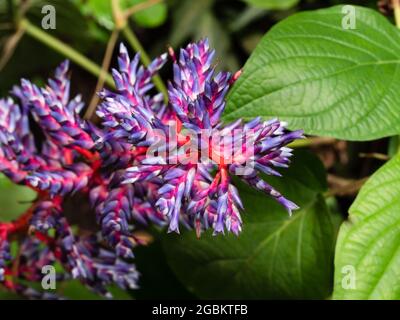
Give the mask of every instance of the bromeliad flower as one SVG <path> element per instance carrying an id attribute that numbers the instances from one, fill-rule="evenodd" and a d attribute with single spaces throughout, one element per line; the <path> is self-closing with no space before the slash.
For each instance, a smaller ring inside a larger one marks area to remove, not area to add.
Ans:
<path id="1" fill-rule="evenodd" d="M 129 246 L 122 246 L 126 241 L 123 234 L 126 230 L 119 226 L 126 226 L 136 215 L 130 212 L 124 217 L 125 201 L 133 204 L 127 209 L 132 210 L 137 206 L 142 216 L 144 211 L 145 198 L 133 203 L 134 197 L 129 193 L 123 193 L 129 186 L 121 186 L 121 192 L 117 194 L 109 189 L 112 178 L 118 171 L 117 166 L 111 166 L 101 159 L 101 154 L 95 150 L 95 141 L 102 132 L 80 118 L 79 113 L 83 106 L 79 96 L 71 100 L 69 96 L 68 63 L 64 62 L 56 71 L 54 79 L 49 80 L 49 85 L 45 88 L 39 88 L 26 80 L 22 80 L 21 87 L 15 87 L 12 92 L 20 101 L 19 105 L 11 98 L 0 100 L 0 168 L 3 173 L 16 183 L 28 186 L 36 190 L 38 195 L 31 208 L 16 221 L 0 223 L 0 280 L 6 288 L 31 298 L 42 297 L 41 293 L 12 280 L 16 277 L 30 281 L 39 281 L 43 264 L 54 264 L 57 260 L 64 268 L 66 277 L 76 278 L 93 290 L 105 296 L 110 296 L 106 286 L 113 283 L 124 289 L 136 288 L 138 275 L 134 266 L 130 261 L 124 261 L 122 257 L 132 257 L 132 248 L 136 244 L 133 236 L 129 237 Z M 82 236 L 75 234 L 63 206 L 78 192 L 94 201 L 93 192 L 99 188 L 105 188 L 106 198 L 98 197 L 104 208 L 108 210 L 99 222 L 104 227 L 103 234 L 108 246 L 97 235 L 96 231 L 89 236 Z M 27 234 L 21 246 L 22 253 L 26 259 L 15 261 L 10 253 L 10 242 L 14 234 Z M 30 126 L 30 119 L 34 120 L 45 139 L 38 146 Z M 120 145 L 112 142 L 113 150 L 105 148 L 102 154 L 111 153 Z M 120 200 L 121 206 L 113 206 L 113 200 Z M 130 150 L 121 148 L 128 154 Z M 111 158 L 110 154 L 104 158 Z M 43 297 L 50 298 L 49 294 Z"/>
<path id="2" fill-rule="evenodd" d="M 240 209 L 243 209 L 237 189 L 231 182 L 231 175 L 238 175 L 241 180 L 273 197 L 287 209 L 290 214 L 297 206 L 283 196 L 259 176 L 260 172 L 270 175 L 281 176 L 273 167 L 287 167 L 292 150 L 284 146 L 302 136 L 302 131 L 288 132 L 285 128 L 285 123 L 275 120 L 263 122 L 258 118 L 248 123 L 240 121 L 225 125 L 221 121 L 227 92 L 240 73 L 234 75 L 224 72 L 216 73 L 212 64 L 214 53 L 210 48 L 206 39 L 180 50 L 179 59 L 171 49 L 170 54 L 174 62 L 173 67 L 174 77 L 168 88 L 169 96 L 169 103 L 167 107 L 161 105 L 159 100 L 146 95 L 150 87 L 150 78 L 146 78 L 142 68 L 137 69 L 138 55 L 130 62 L 126 49 L 122 46 L 119 62 L 120 70 L 112 72 L 117 85 L 117 93 L 103 91 L 102 96 L 104 101 L 98 112 L 108 133 L 107 136 L 131 144 L 137 154 L 134 161 L 134 165 L 126 170 L 124 183 L 134 185 L 139 182 L 151 183 L 158 186 L 159 199 L 156 204 L 157 209 L 166 217 L 169 223 L 169 231 L 179 232 L 179 222 L 195 227 L 198 232 L 211 226 L 216 234 L 227 230 L 238 234 L 241 230 Z M 151 70 L 157 70 L 163 63 L 165 56 L 152 63 Z M 157 156 L 152 152 L 156 144 Z M 227 149 L 230 157 L 226 157 Z"/>
<path id="3" fill-rule="evenodd" d="M 274 198 L 290 212 L 298 207 L 282 195 L 265 181 L 259 174 L 281 176 L 275 167 L 287 167 L 292 154 L 287 144 L 303 136 L 301 131 L 289 132 L 280 120 L 263 121 L 258 118 L 246 123 L 239 120 L 229 124 L 222 123 L 221 119 L 230 87 L 241 74 L 216 73 L 212 64 L 214 54 L 206 39 L 180 50 L 179 57 L 170 49 L 170 55 L 173 61 L 173 80 L 168 87 L 169 102 L 165 104 L 163 95 L 153 93 L 152 78 L 166 62 L 167 54 L 162 55 L 146 68 L 139 65 L 139 54 L 130 60 L 127 49 L 121 44 L 118 70 L 113 70 L 116 92 L 102 90 L 99 95 L 103 100 L 97 112 L 102 121 L 101 128 L 80 118 L 79 112 L 84 108 L 80 97 L 69 98 L 68 62 L 62 63 L 44 89 L 26 80 L 12 90 L 19 103 L 10 98 L 0 100 L 0 171 L 17 184 L 29 186 L 37 192 L 37 197 L 28 211 L 15 221 L 0 223 L 0 283 L 11 290 L 32 298 L 57 298 L 31 289 L 14 279 L 38 281 L 43 265 L 59 263 L 65 268 L 59 279 L 76 278 L 96 292 L 109 297 L 107 286 L 113 283 L 124 289 L 137 288 L 138 274 L 131 260 L 134 256 L 134 248 L 142 242 L 135 234 L 135 229 L 151 222 L 160 226 L 169 225 L 169 231 L 179 232 L 180 224 L 196 229 L 198 235 L 207 228 L 213 228 L 215 233 L 222 233 L 226 230 L 238 234 L 242 228 L 240 212 L 244 210 L 238 190 L 232 182 L 232 176 L 238 176 L 242 181 Z M 87 200 L 98 227 L 80 228 L 75 232 L 66 207 L 77 195 Z M 17 233 L 23 258 L 22 262 L 11 255 L 10 245 Z M 41 140 L 33 134 L 40 131 Z M 37 123 L 32 130 L 32 122 Z"/>

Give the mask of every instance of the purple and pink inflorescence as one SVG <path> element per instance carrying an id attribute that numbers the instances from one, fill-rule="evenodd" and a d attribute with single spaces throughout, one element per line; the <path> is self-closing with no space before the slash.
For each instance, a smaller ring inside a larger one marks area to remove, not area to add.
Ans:
<path id="1" fill-rule="evenodd" d="M 179 225 L 195 229 L 197 234 L 209 228 L 214 229 L 214 234 L 231 232 L 237 235 L 243 229 L 240 213 L 244 209 L 237 189 L 232 182 L 233 176 L 274 198 L 290 212 L 298 207 L 263 180 L 261 174 L 281 176 L 273 167 L 288 167 L 291 150 L 285 145 L 303 136 L 301 131 L 289 132 L 279 120 L 262 121 L 259 117 L 247 123 L 240 120 L 227 124 L 221 122 L 229 89 L 240 75 L 224 72 L 216 73 L 213 63 L 214 51 L 210 49 L 207 39 L 196 43 L 190 44 L 177 55 L 171 50 L 170 55 L 173 62 L 173 79 L 168 85 L 168 104 L 161 94 L 154 94 L 152 78 L 166 63 L 168 55 L 164 54 L 145 67 L 140 65 L 138 54 L 131 60 L 125 47 L 121 45 L 118 61 L 119 69 L 113 71 L 116 91 L 102 90 L 99 94 L 102 101 L 96 112 L 102 123 L 99 127 L 81 118 L 80 112 L 84 106 L 79 96 L 74 98 L 69 97 L 68 61 L 61 64 L 45 88 L 40 88 L 26 80 L 12 90 L 14 98 L 0 99 L 0 171 L 15 183 L 28 186 L 37 191 L 37 198 L 28 211 L 15 221 L 0 223 L 0 282 L 9 289 L 34 298 L 53 297 L 26 287 L 15 279 L 39 281 L 42 267 L 59 262 L 65 270 L 64 278 L 76 278 L 96 292 L 109 297 L 107 286 L 113 283 L 124 289 L 137 288 L 138 274 L 131 260 L 134 247 L 141 244 L 141 238 L 136 236 L 136 229 L 151 223 L 167 227 L 170 232 L 179 232 Z M 64 211 L 65 204 L 78 193 L 88 199 L 99 228 L 89 231 L 75 233 Z M 206 131 L 208 137 L 225 137 L 236 131 L 229 143 L 240 148 L 227 162 L 220 152 L 221 146 L 213 142 L 205 157 L 201 146 Z M 22 259 L 11 256 L 10 244 L 15 239 L 19 240 Z M 166 151 L 163 156 L 148 152 L 158 143 L 158 150 Z M 198 161 L 181 161 L 194 154 Z M 168 137 L 160 147 L 160 136 Z M 41 132 L 40 144 L 35 135 L 37 131 Z M 170 139 L 172 127 L 177 140 Z M 190 143 L 190 152 L 184 147 Z"/>

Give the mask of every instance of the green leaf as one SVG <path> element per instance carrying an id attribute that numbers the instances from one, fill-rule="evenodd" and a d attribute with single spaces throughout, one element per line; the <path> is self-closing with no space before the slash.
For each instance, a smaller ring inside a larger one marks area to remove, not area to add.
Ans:
<path id="1" fill-rule="evenodd" d="M 338 299 L 400 299 L 400 222 L 399 218 L 400 206 L 400 156 L 396 156 L 375 173 L 363 187 L 350 209 L 349 221 L 345 222 L 341 227 L 336 249 L 335 266 L 335 288 L 333 298 Z M 352 283 L 351 276 L 355 276 Z"/>
<path id="2" fill-rule="evenodd" d="M 79 0 L 73 0 L 74 3 L 79 7 L 83 14 L 92 16 L 104 27 L 110 30 L 114 29 L 114 24 L 113 20 L 112 11 L 111 1 L 105 0 L 91 0 L 87 1 Z"/>
<path id="3" fill-rule="evenodd" d="M 251 5 L 259 8 L 263 8 L 273 10 L 283 10 L 288 9 L 296 5 L 299 1 L 300 0 L 242 0 Z"/>
<path id="4" fill-rule="evenodd" d="M 74 2 L 84 14 L 93 16 L 101 25 L 110 30 L 114 28 L 111 0 L 90 0 L 86 1 L 80 0 L 73 0 Z M 157 27 L 164 23 L 167 17 L 167 7 L 165 3 L 159 3 L 138 12 L 132 15 L 132 19 L 141 27 L 152 28 Z M 147 1 L 145 0 L 120 0 L 120 5 L 122 10 L 127 9 L 138 4 Z"/>
<path id="5" fill-rule="evenodd" d="M 165 21 L 167 17 L 167 7 L 165 3 L 159 3 L 147 9 L 141 11 L 135 14 L 134 14 L 133 18 L 134 20 L 139 26 L 147 28 L 154 28 L 159 26 L 163 24 Z M 142 0 L 138 0 L 140 1 L 135 1 L 138 3 L 143 2 Z"/>
<path id="6" fill-rule="evenodd" d="M 267 180 L 302 208 L 289 217 L 283 208 L 273 200 L 240 184 L 240 191 L 246 210 L 243 214 L 244 228 L 240 236 L 227 235 L 214 237 L 209 231 L 198 240 L 193 231 L 186 231 L 181 235 L 164 235 L 163 244 L 169 264 L 177 276 L 188 289 L 201 298 L 243 299 L 288 298 L 325 298 L 330 295 L 333 283 L 333 258 L 335 231 L 331 216 L 324 199 L 321 194 L 326 188 L 325 176 L 320 176 L 323 168 L 319 160 L 307 153 L 298 152 L 293 163 L 282 179 L 269 179 Z"/>
<path id="7" fill-rule="evenodd" d="M 370 9 L 354 6 L 356 14 L 356 29 L 342 29 L 342 19 L 346 16 L 342 12 L 343 5 L 330 8 L 296 14 L 275 25 L 262 40 L 244 67 L 243 75 L 237 82 L 229 95 L 225 119 L 232 120 L 241 117 L 249 119 L 260 115 L 267 118 L 278 117 L 289 122 L 289 128 L 303 128 L 307 134 L 314 134 L 350 140 L 364 140 L 375 139 L 400 133 L 400 96 L 396 90 L 400 85 L 400 31 L 379 13 Z"/>
<path id="8" fill-rule="evenodd" d="M 36 198 L 36 193 L 29 188 L 21 186 L 14 184 L 3 175 L 0 175 L 0 221 L 8 221 L 12 220 L 16 218 L 23 213 L 30 207 L 32 202 Z"/>

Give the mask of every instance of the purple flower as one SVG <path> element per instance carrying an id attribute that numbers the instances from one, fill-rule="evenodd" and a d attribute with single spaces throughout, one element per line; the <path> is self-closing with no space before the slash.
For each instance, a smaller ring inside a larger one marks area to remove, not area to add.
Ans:
<path id="1" fill-rule="evenodd" d="M 54 79 L 49 79 L 49 85 L 43 89 L 39 89 L 38 87 L 26 80 L 22 80 L 20 90 L 15 89 L 16 92 L 22 92 L 22 102 L 31 108 L 34 116 L 41 127 L 55 142 L 65 146 L 75 146 L 87 149 L 93 148 L 93 141 L 90 136 L 83 128 L 83 122 L 79 117 L 79 113 L 83 106 L 80 95 L 69 101 L 69 82 L 67 75 L 69 64 L 67 60 L 57 68 Z"/>
<path id="2" fill-rule="evenodd" d="M 147 103 L 155 99 L 141 91 L 142 73 L 137 71 L 137 55 L 132 62 L 128 58 L 125 48 L 121 47 L 120 72 L 113 72 L 117 85 L 117 93 L 109 93 L 103 94 L 104 101 L 98 113 L 113 137 L 124 143 L 131 143 L 133 148 L 151 147 L 159 141 L 160 135 L 166 137 L 165 145 L 157 150 L 161 151 L 173 149 L 178 162 L 171 164 L 171 152 L 165 157 L 137 156 L 134 165 L 126 170 L 124 183 L 152 183 L 159 186 L 156 208 L 165 216 L 169 223 L 169 231 L 179 232 L 179 222 L 196 228 L 198 232 L 211 226 L 216 234 L 227 230 L 239 234 L 242 222 L 240 212 L 243 208 L 237 190 L 231 182 L 231 175 L 237 175 L 242 181 L 274 198 L 285 207 L 290 214 L 298 207 L 287 199 L 260 177 L 259 173 L 281 176 L 273 167 L 287 167 L 291 156 L 291 150 L 285 146 L 294 140 L 302 137 L 302 131 L 288 132 L 285 128 L 285 123 L 278 120 L 262 121 L 259 117 L 245 124 L 241 120 L 228 124 L 222 124 L 221 119 L 225 106 L 225 99 L 230 87 L 240 74 L 233 75 L 223 72 L 216 74 L 212 63 L 215 52 L 209 48 L 207 39 L 181 49 L 177 60 L 173 52 L 173 81 L 168 85 L 169 103 L 166 110 Z M 186 157 L 184 145 L 188 140 L 193 142 L 199 161 L 187 164 L 181 162 Z M 205 131 L 211 137 L 220 137 L 218 142 L 210 145 L 210 151 L 204 156 L 201 144 L 204 140 Z M 239 146 L 236 150 L 232 150 L 230 162 L 226 161 L 222 144 Z M 172 147 L 171 125 L 174 129 L 177 139 L 176 145 Z M 187 138 L 183 132 L 190 129 L 194 136 Z"/>
<path id="3" fill-rule="evenodd" d="M 101 241 L 94 235 L 90 237 L 80 239 L 74 235 L 68 223 L 65 218 L 60 218 L 56 227 L 57 237 L 57 241 L 56 245 L 60 248 L 61 254 L 60 260 L 64 267 L 71 273 L 72 277 L 78 279 L 93 290 L 98 293 L 108 298 L 112 297 L 111 293 L 108 291 L 107 286 L 114 283 L 124 290 L 137 288 L 137 283 L 139 275 L 135 268 L 134 264 L 123 261 L 113 252 L 101 247 Z"/>
<path id="4" fill-rule="evenodd" d="M 13 281 L 6 281 L 3 275 L 18 267 L 18 278 L 33 281 L 41 281 L 41 267 L 45 264 L 54 264 L 57 260 L 64 267 L 65 273 L 59 275 L 59 279 L 76 278 L 96 292 L 110 298 L 107 286 L 114 283 L 124 289 L 137 287 L 138 273 L 129 258 L 133 256 L 130 240 L 135 238 L 130 234 L 132 227 L 127 225 L 137 217 L 147 221 L 153 209 L 144 196 L 133 205 L 139 210 L 133 214 L 133 207 L 125 204 L 133 203 L 134 195 L 128 192 L 131 186 L 118 186 L 111 182 L 118 171 L 118 166 L 130 163 L 134 159 L 129 145 L 116 140 L 99 144 L 96 140 L 107 135 L 107 131 L 96 127 L 80 118 L 79 113 L 83 106 L 79 97 L 70 100 L 69 96 L 68 63 L 64 62 L 56 71 L 54 79 L 50 79 L 46 88 L 40 88 L 26 80 L 22 80 L 22 86 L 13 88 L 13 93 L 20 103 L 16 103 L 10 98 L 0 100 L 0 170 L 16 183 L 27 185 L 38 192 L 38 196 L 27 213 L 15 221 L 8 223 L 0 223 L 0 280 L 8 288 L 30 298 L 53 298 Z M 104 241 L 94 233 L 90 236 L 80 237 L 74 233 L 65 215 L 64 206 L 74 194 L 78 192 L 89 200 L 99 188 L 105 189 L 105 198 L 101 200 L 103 206 L 102 217 L 98 220 L 103 230 L 103 234 L 108 246 L 103 247 Z M 24 261 L 13 268 L 14 260 L 9 251 L 10 236 L 14 233 L 25 232 L 28 228 L 29 233 L 20 246 L 23 251 Z M 30 124 L 30 118 L 34 120 L 42 131 L 45 140 L 37 148 Z M 49 230 L 54 230 L 54 236 L 49 236 Z M 114 201 L 118 201 L 118 207 L 113 207 Z"/>
<path id="5" fill-rule="evenodd" d="M 4 281 L 5 271 L 7 264 L 11 259 L 10 248 L 9 242 L 5 239 L 1 239 L 0 237 L 0 281 Z"/>
<path id="6" fill-rule="evenodd" d="M 124 289 L 136 289 L 139 275 L 132 261 L 135 247 L 143 243 L 135 234 L 135 229 L 154 223 L 160 226 L 168 225 L 168 232 L 179 232 L 180 224 L 195 229 L 199 236 L 204 229 L 212 228 L 216 234 L 228 231 L 238 235 L 242 229 L 241 213 L 245 210 L 238 191 L 232 182 L 232 176 L 236 176 L 252 187 L 273 197 L 290 213 L 298 207 L 263 180 L 260 174 L 280 176 L 276 168 L 288 166 L 292 151 L 285 145 L 303 136 L 301 131 L 288 132 L 284 123 L 276 119 L 265 121 L 258 118 L 246 123 L 240 120 L 225 124 L 221 119 L 230 87 L 241 74 L 216 73 L 213 63 L 214 51 L 210 49 L 207 39 L 181 49 L 178 56 L 170 49 L 173 65 L 173 79 L 168 85 L 168 104 L 161 94 L 154 94 L 152 78 L 166 62 L 167 54 L 156 59 L 147 67 L 139 66 L 139 54 L 131 60 L 125 47 L 121 45 L 118 61 L 119 69 L 112 72 L 117 91 L 102 90 L 99 94 L 103 101 L 96 112 L 102 122 L 101 126 L 82 120 L 79 114 L 83 107 L 80 96 L 70 99 L 68 72 L 68 62 L 62 63 L 46 87 L 41 88 L 24 79 L 19 87 L 15 87 L 12 92 L 16 99 L 0 99 L 0 171 L 14 182 L 30 187 L 38 193 L 30 209 L 14 222 L 0 222 L 0 282 L 9 289 L 31 298 L 59 298 L 31 289 L 18 281 L 5 279 L 12 269 L 20 280 L 39 281 L 43 265 L 60 263 L 65 271 L 57 276 L 59 281 L 73 277 L 104 297 L 111 297 L 106 287 L 113 283 Z M 69 218 L 66 206 L 78 195 L 88 202 L 99 227 L 77 233 Z M 20 240 L 22 262 L 18 262 L 10 253 L 10 241 L 15 238 Z M 41 131 L 40 145 L 33 131 Z M 36 124 L 35 130 L 30 127 L 33 120 Z"/>

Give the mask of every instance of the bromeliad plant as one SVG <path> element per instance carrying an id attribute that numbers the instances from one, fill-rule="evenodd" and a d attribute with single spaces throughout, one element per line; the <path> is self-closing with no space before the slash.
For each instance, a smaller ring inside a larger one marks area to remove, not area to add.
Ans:
<path id="1" fill-rule="evenodd" d="M 176 54 L 172 50 L 149 64 L 145 54 L 140 55 L 145 67 L 139 66 L 139 56 L 130 59 L 124 46 L 120 48 L 119 69 L 113 72 L 116 91 L 100 90 L 97 112 L 101 123 L 84 121 L 79 115 L 83 105 L 79 98 L 69 98 L 68 64 L 62 64 L 46 88 L 40 89 L 26 80 L 0 103 L 0 169 L 14 182 L 34 189 L 38 196 L 28 211 L 15 221 L 0 223 L 0 286 L 33 298 L 57 298 L 52 294 L 35 291 L 30 285 L 41 280 L 41 266 L 56 265 L 59 280 L 77 279 L 102 295 L 109 296 L 108 285 L 114 283 L 123 288 L 134 288 L 149 278 L 155 287 L 148 289 L 154 298 L 158 289 L 166 288 L 168 296 L 172 295 L 171 288 L 181 285 L 198 298 L 220 298 L 400 299 L 399 265 L 400 261 L 400 159 L 399 155 L 400 111 L 399 85 L 400 31 L 376 10 L 350 5 L 340 5 L 330 8 L 294 14 L 273 26 L 259 43 L 240 73 L 215 73 L 212 53 L 206 40 L 191 44 Z M 193 11 L 193 0 L 181 1 L 187 5 L 176 13 L 177 31 L 182 39 L 199 34 L 191 25 L 197 25 L 223 44 L 221 32 L 224 26 L 213 16 L 230 2 L 203 1 L 196 9 L 201 16 L 188 14 Z M 48 45 L 97 76 L 102 72 L 100 67 L 26 20 L 22 20 L 19 30 Z M 299 127 L 307 134 L 319 136 L 293 142 L 296 148 L 312 146 L 313 151 L 340 151 L 341 160 L 324 164 L 309 152 L 299 149 L 292 164 L 286 169 L 292 151 L 285 145 L 302 136 Z M 372 176 L 371 162 L 359 159 L 359 148 L 370 147 L 381 153 L 389 140 L 388 154 L 367 154 L 388 162 Z M 135 51 L 144 51 L 127 24 L 116 23 L 108 47 L 112 51 L 120 30 Z M 143 230 L 154 224 L 172 232 L 154 232 L 155 242 L 151 248 L 135 247 L 144 244 Z M 245 1 L 270 10 L 305 3 L 298 1 Z M 394 12 L 396 24 L 400 27 L 400 0 L 378 1 L 387 14 Z M 168 59 L 172 61 L 172 79 L 166 87 L 157 73 Z M 246 10 L 229 28 L 230 32 L 250 18 Z M 221 44 L 220 57 L 227 62 L 234 51 Z M 133 264 L 152 264 L 153 268 L 137 267 L 145 273 L 141 279 Z M 244 44 L 242 32 L 229 35 Z M 103 79 L 109 87 L 114 85 L 108 73 Z M 82 222 L 76 215 L 87 216 L 94 220 Z M 357 192 L 346 222 L 348 206 Z M 293 216 L 284 213 L 298 208 Z M 314 6 L 327 4 L 316 0 Z M 356 143 L 380 139 L 373 143 Z"/>
<path id="2" fill-rule="evenodd" d="M 285 145 L 303 136 L 301 131 L 288 132 L 284 123 L 278 120 L 262 121 L 259 117 L 247 123 L 240 120 L 225 125 L 221 120 L 229 88 L 241 74 L 216 73 L 213 64 L 214 51 L 210 49 L 207 39 L 181 49 L 178 56 L 170 49 L 170 56 L 173 62 L 173 78 L 168 87 L 169 103 L 165 104 L 163 94 L 153 94 L 151 79 L 167 60 L 167 54 L 160 56 L 147 67 L 140 66 L 138 54 L 131 60 L 125 47 L 121 45 L 118 61 L 119 69 L 113 71 L 116 91 L 102 90 L 99 95 L 103 101 L 96 112 L 101 119 L 100 127 L 82 119 L 79 114 L 84 105 L 80 97 L 70 98 L 67 61 L 60 65 L 44 89 L 26 80 L 12 90 L 13 97 L 0 100 L 0 169 L 13 182 L 33 188 L 37 193 L 37 198 L 28 211 L 15 221 L 0 223 L 0 281 L 9 289 L 30 297 L 53 298 L 48 294 L 43 294 L 25 285 L 24 281 L 40 281 L 42 266 L 60 263 L 65 271 L 60 277 L 78 279 L 96 292 L 109 297 L 107 286 L 113 283 L 124 289 L 137 288 L 138 274 L 132 261 L 134 248 L 143 242 L 134 232 L 150 222 L 160 226 L 168 225 L 168 231 L 179 232 L 179 224 L 195 229 L 198 237 L 204 229 L 212 228 L 215 234 L 229 232 L 238 235 L 242 228 L 240 211 L 244 210 L 238 191 L 232 182 L 231 176 L 236 175 L 244 182 L 277 200 L 289 213 L 298 207 L 266 182 L 259 174 L 280 175 L 273 167 L 288 167 L 291 150 Z M 65 211 L 66 204 L 77 194 L 85 198 L 90 205 L 99 227 L 91 232 L 76 232 Z M 208 153 L 196 162 L 183 162 L 180 157 L 185 156 L 187 143 L 191 144 L 190 154 L 200 154 L 203 131 L 208 131 L 207 143 L 214 135 L 226 136 L 231 132 L 239 132 L 230 143 L 240 147 L 228 163 L 224 157 L 214 157 L 216 149 L 221 152 L 222 144 L 212 143 Z M 169 149 L 166 157 L 148 153 L 163 133 L 167 139 L 161 149 Z M 19 239 L 20 247 L 18 257 L 10 254 L 10 240 Z M 174 145 L 170 134 L 172 127 L 177 139 Z M 188 128 L 194 134 L 189 137 L 184 133 Z M 171 162 L 173 155 L 179 161 Z M 193 137 L 200 137 L 195 144 Z"/>

